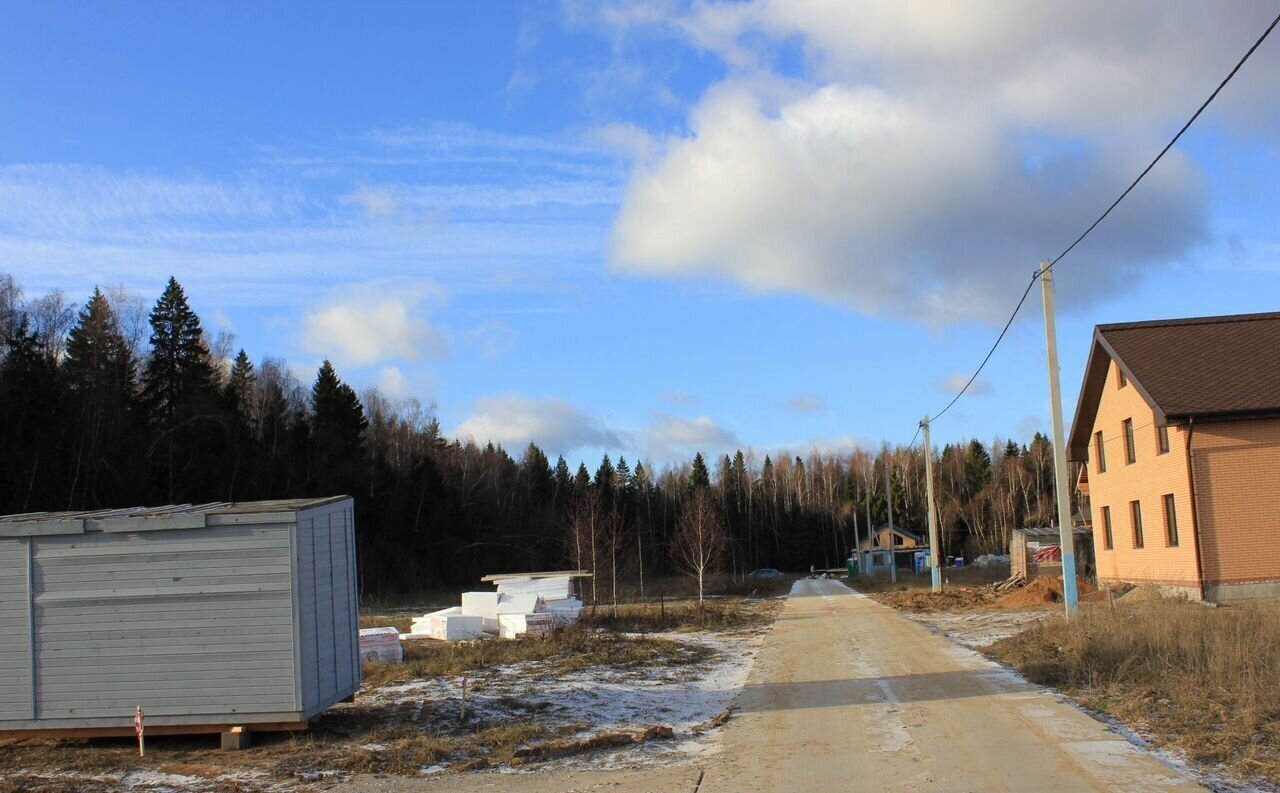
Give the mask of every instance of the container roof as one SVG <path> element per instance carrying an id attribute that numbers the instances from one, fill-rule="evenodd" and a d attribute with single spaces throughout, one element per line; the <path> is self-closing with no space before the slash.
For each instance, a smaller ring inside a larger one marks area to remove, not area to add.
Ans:
<path id="1" fill-rule="evenodd" d="M 0 516 L 0 537 L 77 534 L 90 530 L 117 532 L 195 528 L 253 522 L 284 522 L 297 512 L 346 500 L 347 496 L 242 502 L 218 502 L 78 511 L 31 512 Z"/>

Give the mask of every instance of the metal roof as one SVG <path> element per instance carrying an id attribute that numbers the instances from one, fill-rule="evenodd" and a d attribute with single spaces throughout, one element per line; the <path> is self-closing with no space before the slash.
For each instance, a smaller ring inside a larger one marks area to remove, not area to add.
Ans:
<path id="1" fill-rule="evenodd" d="M 1230 420 L 1268 417 L 1280 414 L 1280 369 L 1274 352 L 1280 348 L 1280 312 L 1097 325 L 1068 443 L 1068 458 L 1078 462 L 1087 459 L 1089 439 L 1105 384 L 1109 362 L 1113 360 L 1152 408 L 1158 425 L 1196 420 Z"/>
<path id="2" fill-rule="evenodd" d="M 193 528 L 241 523 L 286 521 L 296 512 L 342 501 L 348 496 L 241 502 L 217 502 L 77 511 L 53 511 L 22 513 L 0 516 L 0 537 L 77 534 L 95 530 L 114 532 Z"/>

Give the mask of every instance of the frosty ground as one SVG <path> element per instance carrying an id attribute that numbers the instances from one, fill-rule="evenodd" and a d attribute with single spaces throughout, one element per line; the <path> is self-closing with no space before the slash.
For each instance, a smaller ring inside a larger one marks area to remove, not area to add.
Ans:
<path id="1" fill-rule="evenodd" d="M 743 684 L 778 603 L 770 600 L 719 599 L 706 613 L 718 617 L 708 629 L 698 629 L 687 604 L 665 604 L 664 619 L 680 629 L 640 634 L 587 625 L 551 640 L 490 641 L 481 648 L 449 648 L 433 643 L 409 649 L 410 664 L 368 670 L 370 682 L 352 703 L 337 706 L 315 723 L 310 733 L 293 736 L 259 736 L 250 751 L 224 754 L 216 751 L 216 738 L 155 738 L 143 760 L 129 740 L 0 743 L 0 792 L 36 789 L 54 791 L 203 791 L 322 790 L 358 773 L 421 778 L 483 768 L 514 770 L 551 767 L 612 768 L 680 762 L 705 751 Z M 493 661 L 524 657 L 533 659 L 504 663 Z M 457 673 L 434 673 L 457 667 Z"/>

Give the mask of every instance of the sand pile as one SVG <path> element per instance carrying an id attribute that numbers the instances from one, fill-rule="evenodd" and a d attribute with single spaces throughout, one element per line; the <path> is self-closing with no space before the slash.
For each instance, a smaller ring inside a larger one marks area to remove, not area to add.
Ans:
<path id="1" fill-rule="evenodd" d="M 994 605 L 1000 608 L 1013 609 L 1047 605 L 1063 602 L 1063 580 L 1059 577 L 1038 577 L 1029 584 L 998 599 Z M 1083 579 L 1077 578 L 1077 591 L 1082 594 L 1093 593 L 1097 589 L 1093 584 Z"/>
<path id="2" fill-rule="evenodd" d="M 1171 596 L 1164 593 L 1159 587 L 1151 585 L 1142 585 L 1134 588 L 1130 591 L 1122 596 L 1118 596 L 1118 600 L 1128 604 L 1133 604 L 1163 601 L 1169 599 L 1179 598 L 1181 596 Z"/>

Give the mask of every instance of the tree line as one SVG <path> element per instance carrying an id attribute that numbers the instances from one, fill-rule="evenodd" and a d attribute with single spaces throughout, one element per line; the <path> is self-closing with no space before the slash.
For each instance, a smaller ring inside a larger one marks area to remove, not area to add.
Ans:
<path id="1" fill-rule="evenodd" d="M 763 566 L 791 570 L 842 565 L 857 539 L 887 521 L 890 502 L 896 526 L 925 533 L 924 455 L 917 445 L 798 455 L 748 450 L 659 467 L 607 455 L 594 468 L 548 457 L 534 442 L 516 454 L 484 440 L 447 438 L 433 414 L 414 400 L 392 401 L 373 388 L 357 393 L 326 359 L 307 386 L 297 380 L 283 359 L 267 356 L 255 362 L 227 336 L 207 333 L 175 278 L 151 306 L 121 289 L 94 291 L 76 308 L 59 291 L 29 300 L 12 277 L 0 275 L 0 449 L 0 514 L 350 494 L 355 500 L 362 593 L 391 596 L 470 584 L 485 573 L 575 567 L 596 573 L 588 598 L 607 602 L 674 572 L 694 574 L 723 570 L 738 576 Z M 935 450 L 936 496 L 944 553 L 963 556 L 1005 551 L 1012 528 L 1053 523 L 1053 456 L 1050 442 L 1038 432 L 1029 442 L 968 440 Z"/>

